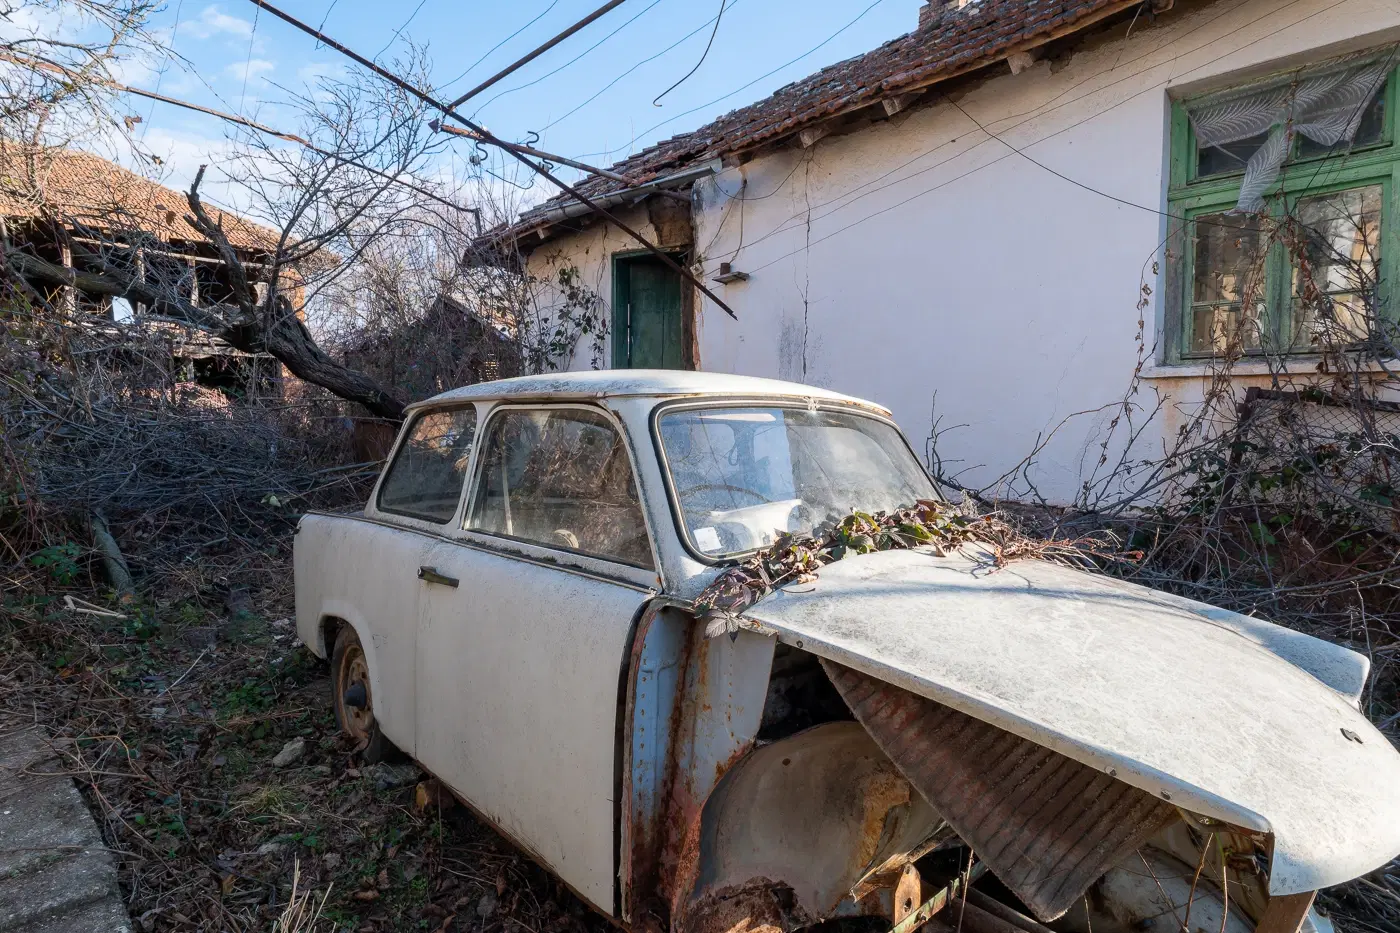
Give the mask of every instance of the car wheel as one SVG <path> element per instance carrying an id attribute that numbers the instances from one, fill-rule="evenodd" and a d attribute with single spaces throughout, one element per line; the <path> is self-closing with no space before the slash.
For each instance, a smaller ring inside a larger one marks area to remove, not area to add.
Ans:
<path id="1" fill-rule="evenodd" d="M 332 701 L 338 727 L 354 740 L 365 761 L 371 763 L 383 760 L 392 752 L 392 746 L 384 736 L 374 715 L 372 689 L 366 655 L 356 632 L 350 625 L 344 625 L 337 635 L 332 657 Z"/>

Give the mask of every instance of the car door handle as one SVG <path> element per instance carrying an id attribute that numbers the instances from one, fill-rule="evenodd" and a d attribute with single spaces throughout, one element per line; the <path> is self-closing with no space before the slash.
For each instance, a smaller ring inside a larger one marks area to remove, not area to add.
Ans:
<path id="1" fill-rule="evenodd" d="M 457 588 L 460 582 L 457 578 L 449 577 L 438 572 L 435 568 L 424 566 L 420 566 L 417 577 L 425 582 L 447 586 L 453 588 Z"/>

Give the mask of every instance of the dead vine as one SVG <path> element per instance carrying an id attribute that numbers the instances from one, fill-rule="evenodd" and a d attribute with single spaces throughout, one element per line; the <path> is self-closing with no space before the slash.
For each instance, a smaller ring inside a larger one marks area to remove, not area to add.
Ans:
<path id="1" fill-rule="evenodd" d="M 923 548 L 940 557 L 967 545 L 981 545 L 996 568 L 1021 559 L 1041 559 L 1087 569 L 1110 563 L 1131 563 L 1141 557 L 1140 552 L 1123 551 L 1112 534 L 1100 532 L 1073 538 L 1032 538 L 996 513 L 980 515 L 939 500 L 920 500 L 912 507 L 887 513 L 854 512 L 815 535 L 782 534 L 773 544 L 758 551 L 718 576 L 695 601 L 710 637 L 738 632 L 744 610 L 786 583 L 812 582 L 822 567 L 847 557 L 891 550 Z"/>

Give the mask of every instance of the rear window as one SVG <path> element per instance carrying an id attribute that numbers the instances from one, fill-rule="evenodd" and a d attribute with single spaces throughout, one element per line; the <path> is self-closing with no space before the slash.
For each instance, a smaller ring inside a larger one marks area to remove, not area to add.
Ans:
<path id="1" fill-rule="evenodd" d="M 412 424 L 381 486 L 377 507 L 383 511 L 422 519 L 440 524 L 449 521 L 455 513 L 468 470 L 476 428 L 476 414 L 474 408 L 427 412 L 418 416 Z"/>

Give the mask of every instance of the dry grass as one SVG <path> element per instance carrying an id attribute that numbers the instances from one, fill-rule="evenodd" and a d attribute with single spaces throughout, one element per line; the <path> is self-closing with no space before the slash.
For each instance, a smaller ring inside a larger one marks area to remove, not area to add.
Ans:
<path id="1" fill-rule="evenodd" d="M 413 809 L 413 783 L 390 787 L 378 767 L 365 765 L 334 730 L 325 666 L 297 643 L 291 624 L 290 565 L 254 553 L 168 579 L 162 596 L 124 605 L 26 574 L 26 593 L 10 590 L 0 606 L 0 651 L 8 661 L 0 675 L 0 720 L 42 723 L 94 812 L 114 854 L 130 914 L 140 931 L 277 931 L 284 933 L 343 931 L 603 931 L 608 925 L 542 870 L 460 808 L 422 813 Z M 287 740 L 305 739 L 305 757 L 284 769 L 270 763 Z M 255 583 L 249 611 L 226 611 L 228 588 Z M 102 616 L 65 609 L 63 595 L 91 600 L 116 615 Z"/>

